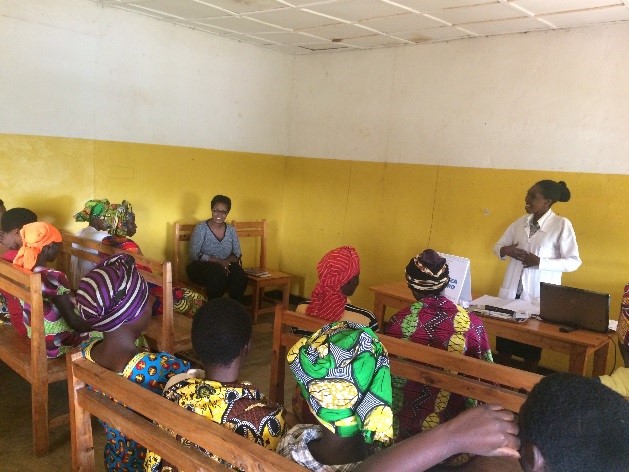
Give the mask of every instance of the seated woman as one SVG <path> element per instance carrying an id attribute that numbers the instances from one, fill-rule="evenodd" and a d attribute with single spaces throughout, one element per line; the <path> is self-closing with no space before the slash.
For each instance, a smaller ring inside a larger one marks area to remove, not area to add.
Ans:
<path id="1" fill-rule="evenodd" d="M 4 213 L 0 219 L 0 226 L 2 229 L 2 240 L 0 240 L 0 254 L 7 261 L 12 262 L 22 244 L 22 240 L 20 235 L 20 231 L 25 224 L 37 222 L 37 215 L 29 209 L 23 208 L 12 208 Z"/>
<path id="2" fill-rule="evenodd" d="M 82 333 L 90 329 L 74 312 L 75 307 L 69 286 L 69 281 L 64 273 L 46 267 L 45 263 L 54 261 L 59 251 L 60 243 L 62 239 L 61 235 L 55 227 L 45 222 L 37 222 L 24 225 L 20 232 L 23 244 L 13 262 L 17 266 L 41 274 L 42 286 L 45 342 L 47 357 L 54 358 L 61 356 L 88 337 Z M 27 303 L 21 302 L 19 312 L 11 312 L 11 322 L 17 331 L 31 336 L 30 324 L 31 308 Z"/>
<path id="3" fill-rule="evenodd" d="M 99 242 L 109 235 L 107 231 L 108 227 L 104 217 L 109 204 L 108 199 L 98 199 L 94 200 L 90 200 L 85 203 L 84 209 L 74 215 L 75 222 L 88 222 L 88 226 L 80 230 L 77 234 L 77 236 Z M 81 278 L 97 265 L 92 262 L 72 256 L 71 261 L 72 286 L 76 288 Z M 82 247 L 81 249 L 91 252 L 97 252 Z"/>
<path id="4" fill-rule="evenodd" d="M 241 302 L 248 283 L 248 276 L 240 265 L 241 253 L 240 243 L 235 229 L 230 225 L 226 224 L 225 220 L 231 208 L 231 201 L 229 197 L 222 195 L 215 195 L 211 201 L 212 218 L 196 225 L 191 235 L 189 247 L 189 263 L 186 269 L 189 280 L 205 287 L 208 299 L 212 299 L 222 297 L 226 291 L 231 299 Z"/>
<path id="5" fill-rule="evenodd" d="M 318 281 L 311 295 L 311 299 L 299 305 L 296 309 L 296 313 L 305 313 L 310 316 L 330 321 L 348 320 L 370 327 L 374 331 L 379 330 L 375 315 L 370 311 L 354 306 L 349 302 L 348 297 L 353 295 L 359 283 L 360 267 L 360 260 L 356 249 L 347 245 L 332 250 L 325 254 L 317 265 Z"/>
<path id="6" fill-rule="evenodd" d="M 37 215 L 30 210 L 23 208 L 14 208 L 4 212 L 0 218 L 0 256 L 8 262 L 12 262 L 22 244 L 22 242 L 19 232 L 25 224 L 37 221 Z M 13 324 L 16 331 L 23 336 L 26 336 L 26 330 L 22 320 L 22 307 L 18 299 L 0 290 L 0 316 L 6 322 Z M 15 319 L 11 322 L 11 313 Z"/>
<path id="7" fill-rule="evenodd" d="M 93 337 L 81 346 L 83 354 L 87 359 L 130 380 L 155 393 L 161 394 L 168 380 L 173 376 L 187 371 L 190 367 L 187 363 L 166 352 L 150 353 L 139 347 L 137 341 L 147 326 L 150 319 L 150 311 L 145 310 L 148 298 L 148 287 L 146 282 L 137 270 L 133 257 L 127 254 L 118 254 L 110 257 L 99 264 L 81 280 L 76 297 L 78 315 L 99 335 Z M 104 460 L 106 471 L 142 471 L 147 449 L 124 436 L 117 430 L 103 423 L 107 439 L 104 452 Z"/>
<path id="8" fill-rule="evenodd" d="M 288 351 L 287 360 L 300 390 L 316 419 L 318 424 L 299 424 L 290 429 L 280 442 L 277 452 L 312 470 L 350 470 L 370 454 L 369 446 L 375 443 L 388 444 L 393 436 L 391 402 L 391 380 L 387 352 L 371 329 L 349 321 L 339 321 L 325 326 L 310 336 L 303 338 Z"/>
<path id="9" fill-rule="evenodd" d="M 205 417 L 254 442 L 271 450 L 275 450 L 281 437 L 285 431 L 283 406 L 271 402 L 254 386 L 248 382 L 239 381 L 240 368 L 250 348 L 252 327 L 251 316 L 242 305 L 231 299 L 220 298 L 207 301 L 197 312 L 192 323 L 192 341 L 196 358 L 202 362 L 204 370 L 194 370 L 172 377 L 166 386 L 163 396 L 185 408 Z M 156 454 L 149 451 L 145 464 L 145 471 L 159 472 L 165 464 Z M 192 444 L 210 457 L 218 459 L 212 453 Z M 233 468 L 228 462 L 218 460 L 224 464 Z M 186 439 L 181 438 L 182 443 L 187 443 Z"/>
<path id="10" fill-rule="evenodd" d="M 102 243 L 109 246 L 142 255 L 139 245 L 129 237 L 136 234 L 137 226 L 134 213 L 130 202 L 123 200 L 121 204 L 110 204 L 106 209 L 103 216 L 104 223 L 110 236 L 103 237 Z M 206 299 L 200 294 L 187 288 L 179 287 L 173 287 L 173 308 L 174 312 L 191 318 L 197 310 Z M 158 286 L 150 285 L 150 293 L 155 300 L 152 306 L 153 315 L 160 315 L 162 311 L 163 289 Z"/>
<path id="11" fill-rule="evenodd" d="M 408 285 L 417 301 L 412 305 L 399 311 L 390 321 L 386 329 L 386 334 L 398 338 L 410 340 L 416 343 L 492 362 L 492 357 L 488 338 L 481 320 L 476 315 L 471 314 L 442 295 L 450 279 L 448 266 L 445 259 L 431 249 L 427 249 L 410 260 L 406 268 L 406 277 Z M 400 378 L 393 377 L 393 406 L 396 441 L 400 441 L 451 419 L 466 409 L 477 405 L 475 400 L 420 383 Z M 459 458 L 463 463 L 466 458 Z"/>
<path id="12" fill-rule="evenodd" d="M 374 445 L 386 445 L 392 440 L 391 382 L 387 352 L 372 330 L 348 321 L 340 321 L 325 326 L 308 338 L 302 338 L 288 351 L 287 360 L 301 390 L 317 420 L 317 425 L 296 425 L 281 439 L 277 452 L 311 470 L 324 472 L 357 470 L 376 471 L 389 470 L 422 472 L 453 455 L 466 452 L 492 456 L 505 456 L 518 457 L 517 425 L 513 422 L 514 414 L 494 405 L 485 405 L 470 410 L 451 421 L 386 449 L 380 450 Z"/>
<path id="13" fill-rule="evenodd" d="M 317 265 L 318 281 L 311 295 L 311 299 L 299 304 L 296 308 L 296 313 L 305 314 L 328 321 L 337 321 L 342 320 L 351 321 L 370 328 L 374 331 L 378 331 L 378 324 L 373 313 L 365 309 L 352 305 L 347 297 L 353 295 L 359 283 L 360 267 L 360 259 L 355 248 L 348 246 L 343 246 L 327 252 Z M 312 415 L 298 387 L 293 392 L 292 404 L 293 412 L 298 422 L 305 423 L 316 423 L 316 419 Z M 304 336 L 313 334 L 302 330 L 294 329 L 294 333 Z"/>

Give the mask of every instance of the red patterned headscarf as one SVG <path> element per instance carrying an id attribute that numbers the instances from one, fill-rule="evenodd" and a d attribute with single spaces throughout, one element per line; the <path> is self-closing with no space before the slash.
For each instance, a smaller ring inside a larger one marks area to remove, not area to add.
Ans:
<path id="1" fill-rule="evenodd" d="M 358 254 L 354 248 L 349 246 L 343 246 L 330 251 L 321 259 L 317 266 L 319 280 L 312 293 L 310 303 L 307 308 L 306 314 L 330 321 L 338 321 L 344 312 L 344 307 L 348 299 L 341 291 L 341 287 L 360 272 L 360 262 Z"/>

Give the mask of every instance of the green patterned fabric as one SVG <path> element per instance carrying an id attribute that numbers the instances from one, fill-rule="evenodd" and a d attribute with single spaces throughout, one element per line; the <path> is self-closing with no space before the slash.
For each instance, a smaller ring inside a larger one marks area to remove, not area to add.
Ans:
<path id="1" fill-rule="evenodd" d="M 85 203 L 84 209 L 74 215 L 75 222 L 89 222 L 93 218 L 103 218 L 105 212 L 109 206 L 109 201 L 106 199 L 93 199 L 95 200 L 90 200 Z"/>
<path id="2" fill-rule="evenodd" d="M 391 378 L 387 351 L 370 328 L 348 321 L 340 321 L 325 326 L 310 336 L 301 339 L 288 352 L 287 359 L 291 370 L 296 378 L 299 387 L 311 410 L 323 426 L 342 437 L 349 437 L 362 433 L 366 442 L 378 441 L 386 444 L 392 439 Z"/>

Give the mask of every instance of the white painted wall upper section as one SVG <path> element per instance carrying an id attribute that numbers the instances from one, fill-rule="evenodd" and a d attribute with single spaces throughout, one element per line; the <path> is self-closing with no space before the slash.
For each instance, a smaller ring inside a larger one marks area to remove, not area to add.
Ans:
<path id="1" fill-rule="evenodd" d="M 100 7 L 84 0 L 1 0 L 0 8 L 0 132 L 163 144 L 278 154 L 287 153 L 287 119 L 292 57 L 281 53 L 175 26 L 123 11 Z"/>
<path id="2" fill-rule="evenodd" d="M 0 132 L 163 144 L 323 158 L 483 167 L 629 174 L 629 23 L 481 38 L 380 50 L 291 56 L 114 9 L 100 7 L 88 0 L 0 0 Z"/>
<path id="3" fill-rule="evenodd" d="M 462 40 L 394 49 L 297 57 L 291 111 L 291 131 L 288 150 L 291 155 L 355 160 L 450 165 L 473 167 L 552 170 L 629 174 L 629 24 L 619 24 L 578 29 Z"/>

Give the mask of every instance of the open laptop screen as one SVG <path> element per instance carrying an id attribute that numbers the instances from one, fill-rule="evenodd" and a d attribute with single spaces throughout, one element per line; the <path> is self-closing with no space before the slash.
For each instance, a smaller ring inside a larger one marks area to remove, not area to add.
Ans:
<path id="1" fill-rule="evenodd" d="M 592 331 L 605 333 L 608 329 L 609 321 L 610 295 L 593 291 L 541 282 L 540 287 L 540 317 L 545 321 L 576 327 Z"/>

